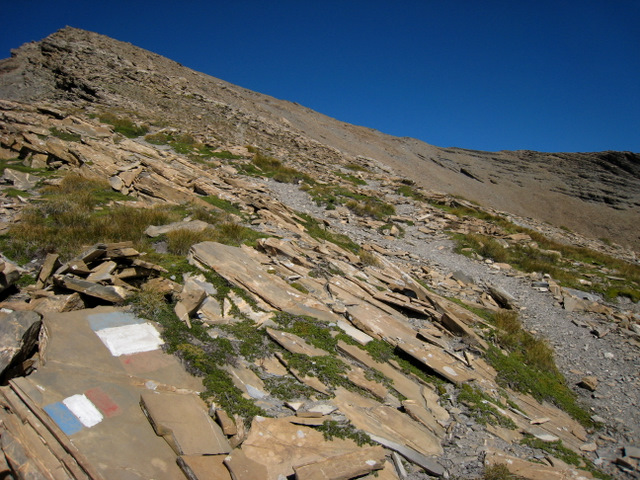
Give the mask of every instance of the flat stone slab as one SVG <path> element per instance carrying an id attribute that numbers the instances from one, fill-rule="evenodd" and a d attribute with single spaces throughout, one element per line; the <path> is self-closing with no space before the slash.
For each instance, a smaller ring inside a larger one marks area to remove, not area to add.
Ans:
<path id="1" fill-rule="evenodd" d="M 272 478 L 277 478 L 269 476 L 266 466 L 256 461 L 253 457 L 249 455 L 242 449 L 233 449 L 230 455 L 225 458 L 224 463 L 230 472 L 233 480 L 252 480 Z"/>
<path id="2" fill-rule="evenodd" d="M 123 326 L 148 324 L 130 313 L 113 307 L 101 307 L 64 313 L 44 314 L 43 321 L 48 333 L 47 347 L 44 351 L 46 362 L 31 375 L 14 379 L 17 384 L 66 436 L 94 468 L 106 479 L 146 480 L 152 478 L 160 480 L 173 480 L 184 476 L 176 461 L 176 453 L 162 437 L 158 437 L 139 406 L 140 395 L 144 392 L 193 392 L 203 390 L 201 381 L 186 373 L 178 359 L 159 350 L 114 356 L 97 334 L 101 330 Z"/>
<path id="3" fill-rule="evenodd" d="M 250 480 L 256 480 L 260 478 L 273 478 L 288 477 L 294 474 L 294 467 L 319 462 L 334 457 L 361 450 L 357 444 L 351 440 L 335 438 L 328 442 L 322 433 L 310 427 L 292 424 L 286 417 L 280 419 L 260 417 L 254 417 L 248 437 L 242 445 L 242 451 L 251 459 L 266 467 L 268 476 L 254 477 Z"/>
<path id="4" fill-rule="evenodd" d="M 379 446 L 373 447 L 364 447 L 357 451 L 338 456 L 332 457 L 322 461 L 294 468 L 296 475 L 296 480 L 348 480 L 355 477 L 358 477 L 383 468 L 385 459 L 385 450 Z"/>
<path id="5" fill-rule="evenodd" d="M 229 246 L 213 242 L 202 242 L 191 247 L 190 256 L 198 262 L 213 269 L 227 280 L 246 289 L 277 309 L 298 315 L 308 315 L 326 321 L 337 322 L 341 317 L 333 313 L 326 307 L 292 287 L 285 281 L 277 276 L 269 274 L 266 268 L 252 257 L 262 255 L 254 251 L 250 257 L 242 248 Z M 270 261 L 268 256 L 263 256 L 266 262 Z M 304 302 L 310 302 L 313 306 L 307 306 Z"/>
<path id="6" fill-rule="evenodd" d="M 435 460 L 424 455 L 410 447 L 376 435 L 370 435 L 371 439 L 392 450 L 398 453 L 411 462 L 423 468 L 431 475 L 440 477 L 444 475 L 445 469 L 438 463 Z"/>
<path id="7" fill-rule="evenodd" d="M 459 384 L 473 380 L 477 378 L 476 374 L 465 366 L 459 361 L 443 352 L 441 349 L 424 344 L 417 341 L 409 343 L 404 343 L 398 344 L 398 348 L 426 366 L 429 369 L 455 384 Z"/>
<path id="8" fill-rule="evenodd" d="M 303 354 L 309 356 L 323 356 L 330 354 L 326 351 L 308 344 L 307 342 L 300 337 L 294 334 L 269 328 L 266 328 L 267 333 L 275 342 L 279 344 L 288 351 L 295 354 Z"/>
<path id="9" fill-rule="evenodd" d="M 154 238 L 167 233 L 178 230 L 185 230 L 197 232 L 203 231 L 208 228 L 213 228 L 213 225 L 200 220 L 194 220 L 190 221 L 182 221 L 160 226 L 150 226 L 143 232 L 148 236 Z"/>
<path id="10" fill-rule="evenodd" d="M 103 285 L 95 283 L 70 275 L 65 275 L 56 277 L 56 282 L 68 289 L 87 295 L 117 304 L 122 303 L 127 296 L 127 291 L 123 288 L 119 286 Z"/>
<path id="11" fill-rule="evenodd" d="M 207 412 L 206 407 L 200 398 L 193 394 L 182 394 L 143 392 L 140 398 L 140 405 L 153 427 L 156 434 L 164 437 L 178 455 L 213 455 L 231 452 L 231 448 L 225 436 L 219 426 L 215 424 Z"/>
<path id="12" fill-rule="evenodd" d="M 416 422 L 407 415 L 400 412 L 396 409 L 379 403 L 375 401 L 361 396 L 340 387 L 336 389 L 334 403 L 339 409 L 351 422 L 356 427 L 372 435 L 387 439 L 400 445 L 405 445 L 422 455 L 428 456 L 435 455 L 441 455 L 443 451 L 440 441 L 436 435 L 422 425 Z"/>
<path id="13" fill-rule="evenodd" d="M 224 462 L 227 455 L 184 455 L 177 458 L 178 464 L 183 471 L 188 480 L 231 480 L 231 476 Z"/>

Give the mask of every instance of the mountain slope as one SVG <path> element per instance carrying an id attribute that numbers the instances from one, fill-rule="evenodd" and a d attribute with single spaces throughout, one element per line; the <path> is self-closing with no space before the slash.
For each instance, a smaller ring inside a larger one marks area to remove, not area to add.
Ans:
<path id="1" fill-rule="evenodd" d="M 322 165 L 350 162 L 360 156 L 372 159 L 415 181 L 419 186 L 465 197 L 496 209 L 562 226 L 593 238 L 605 238 L 636 249 L 640 248 L 640 238 L 635 226 L 640 214 L 640 154 L 627 152 L 571 153 L 543 153 L 528 151 L 485 152 L 436 147 L 414 139 L 389 136 L 378 131 L 341 122 L 294 103 L 253 92 L 189 69 L 158 55 L 98 34 L 67 27 L 38 42 L 27 44 L 12 52 L 12 57 L 0 62 L 0 97 L 19 101 L 46 100 L 75 108 L 83 104 L 86 108 L 115 107 L 172 125 L 182 125 L 202 134 L 203 140 L 215 143 L 229 142 L 275 148 L 281 157 L 317 162 Z"/>

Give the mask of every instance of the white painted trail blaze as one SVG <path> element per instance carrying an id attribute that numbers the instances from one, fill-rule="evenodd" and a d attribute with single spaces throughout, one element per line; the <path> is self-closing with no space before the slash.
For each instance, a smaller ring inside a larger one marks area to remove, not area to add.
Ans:
<path id="1" fill-rule="evenodd" d="M 104 418 L 91 401 L 83 394 L 76 394 L 63 400 L 62 402 L 78 419 L 85 427 L 89 428 L 94 426 L 101 422 Z"/>
<path id="2" fill-rule="evenodd" d="M 159 349 L 163 342 L 159 333 L 153 326 L 147 323 L 135 324 L 103 329 L 95 332 L 101 340 L 110 351 L 113 356 L 127 355 L 155 350 Z"/>

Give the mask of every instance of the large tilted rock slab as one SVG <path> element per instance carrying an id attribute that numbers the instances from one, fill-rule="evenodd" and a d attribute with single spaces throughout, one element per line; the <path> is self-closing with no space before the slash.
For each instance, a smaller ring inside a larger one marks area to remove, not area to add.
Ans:
<path id="1" fill-rule="evenodd" d="M 31 311 L 16 311 L 4 316 L 0 316 L 0 377 L 5 374 L 6 369 L 16 362 L 26 360 L 27 356 L 33 351 L 37 343 L 41 324 L 41 317 L 38 313 Z"/>
<path id="2" fill-rule="evenodd" d="M 63 276 L 57 276 L 55 279 L 57 284 L 71 290 L 114 303 L 122 303 L 127 296 L 127 292 L 123 287 L 108 285 L 101 285 L 96 283 L 90 282 L 72 275 L 65 275 Z"/>
<path id="3" fill-rule="evenodd" d="M 322 320 L 336 322 L 341 318 L 333 313 L 327 308 L 320 308 L 321 304 L 314 300 L 312 307 L 304 304 L 310 299 L 277 276 L 269 274 L 266 268 L 240 248 L 229 246 L 214 242 L 202 242 L 191 247 L 190 256 L 198 262 L 211 268 L 226 279 L 233 283 L 241 286 L 262 299 L 274 308 L 294 314 L 312 316 Z M 265 264 L 270 260 L 265 256 Z"/>
<path id="4" fill-rule="evenodd" d="M 181 221 L 159 226 L 150 225 L 144 232 L 148 237 L 156 237 L 177 230 L 185 230 L 199 232 L 209 228 L 213 228 L 213 225 L 200 220 L 193 220 L 189 221 Z"/>
<path id="5" fill-rule="evenodd" d="M 301 354 L 309 356 L 321 356 L 328 355 L 328 352 L 308 344 L 308 343 L 298 336 L 294 334 L 269 328 L 266 329 L 268 335 L 276 342 L 291 353 L 297 354 Z"/>
<path id="6" fill-rule="evenodd" d="M 231 448 L 220 428 L 207 413 L 205 404 L 195 395 L 191 394 L 187 395 L 166 393 L 144 392 L 141 396 L 140 403 L 143 410 L 153 427 L 157 435 L 163 436 L 178 455 L 213 455 L 231 452 Z"/>
<path id="7" fill-rule="evenodd" d="M 396 409 L 366 398 L 340 387 L 336 389 L 334 403 L 356 427 L 370 434 L 383 438 L 400 445 L 404 445 L 424 456 L 430 456 L 441 455 L 443 451 L 440 441 L 437 436 L 422 425 L 416 422 Z"/>
<path id="8" fill-rule="evenodd" d="M 375 470 L 381 469 L 384 465 L 385 457 L 385 452 L 383 448 L 379 446 L 363 448 L 357 451 L 334 457 L 315 463 L 294 468 L 296 475 L 296 480 L 348 480 L 352 478 L 367 474 Z"/>
<path id="9" fill-rule="evenodd" d="M 398 344 L 398 348 L 412 357 L 419 362 L 423 364 L 429 369 L 453 383 L 459 384 L 473 380 L 479 377 L 473 371 L 465 366 L 462 362 L 447 354 L 437 347 L 422 343 L 417 340 L 405 343 Z"/>
<path id="10" fill-rule="evenodd" d="M 314 464 L 362 450 L 354 441 L 335 438 L 328 442 L 322 433 L 310 427 L 294 424 L 285 418 L 275 418 L 255 417 L 248 437 L 242 445 L 242 452 L 249 458 L 266 468 L 269 476 L 259 477 L 272 479 L 288 477 L 294 474 L 294 469 L 299 466 Z M 374 450 L 373 455 L 377 459 L 378 452 Z M 232 477 L 235 471 L 231 467 Z M 238 451 L 234 450 L 232 457 Z"/>

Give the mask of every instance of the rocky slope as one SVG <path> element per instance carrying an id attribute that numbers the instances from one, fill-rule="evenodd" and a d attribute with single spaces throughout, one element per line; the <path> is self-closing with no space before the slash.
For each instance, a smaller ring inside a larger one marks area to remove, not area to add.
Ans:
<path id="1" fill-rule="evenodd" d="M 484 469 L 499 464 L 526 478 L 590 478 L 595 467 L 617 477 L 637 478 L 640 387 L 637 377 L 640 328 L 639 307 L 624 296 L 607 300 L 601 292 L 610 287 L 632 296 L 638 280 L 599 258 L 575 258 L 571 250 L 545 251 L 544 236 L 560 240 L 553 248 L 578 244 L 634 264 L 635 252 L 524 218 L 423 189 L 402 176 L 402 165 L 390 166 L 393 149 L 441 149 L 338 123 L 295 105 L 267 98 L 190 71 L 166 59 L 95 34 L 65 28 L 43 42 L 22 47 L 22 52 L 2 65 L 2 91 L 22 102 L 0 100 L 0 142 L 3 173 L 0 242 L 32 260 L 19 265 L 5 258 L 0 273 L 3 337 L 1 398 L 3 471 L 22 479 L 33 469 L 55 478 L 161 478 L 207 478 L 213 470 L 221 478 L 429 478 L 438 476 L 479 479 Z M 508 377 L 504 361 L 518 358 L 522 343 L 511 343 L 495 317 L 513 318 L 517 311 L 524 328 L 509 333 L 545 349 L 535 338 L 546 338 L 569 388 L 586 409 L 576 410 L 548 389 L 517 388 L 526 378 Z M 572 289 L 539 272 L 525 273 L 467 247 L 467 257 L 453 252 L 451 233 L 469 239 L 476 235 L 499 250 L 552 258 L 558 275 L 570 273 Z M 74 236 L 100 225 L 110 238 L 81 237 L 74 252 L 63 250 L 71 242 L 62 235 L 52 244 L 35 237 L 53 235 L 63 219 L 75 222 Z M 106 332 L 112 327 L 142 330 L 151 337 L 149 351 L 127 350 Z M 163 219 L 123 239 L 99 221 L 118 222 L 133 224 L 138 217 Z M 459 158 L 453 167 L 440 159 L 445 171 L 462 167 L 469 182 L 492 181 Z M 114 114 L 150 124 L 150 132 L 120 130 Z M 634 156 L 611 154 L 609 162 L 633 175 Z M 71 189 L 85 178 L 97 199 L 76 211 L 87 196 Z M 157 348 L 163 342 L 198 379 L 191 378 Z M 353 145 L 317 141 L 317 132 L 353 139 Z M 145 449 L 133 456 L 124 438 L 144 438 Z M 171 242 L 186 236 L 189 265 Z M 130 316 L 130 310 L 103 306 L 129 302 L 148 323 Z M 300 125 L 315 123 L 315 133 L 302 133 Z M 186 426 L 176 426 L 176 411 L 183 412 Z M 363 430 L 376 446 L 362 446 Z M 144 296 L 160 292 L 161 305 Z M 61 403 L 74 415 L 61 418 Z M 192 394 L 203 391 L 206 406 Z M 569 164 L 578 157 L 556 155 Z M 580 423 L 557 406 L 571 410 Z"/>
<path id="2" fill-rule="evenodd" d="M 282 149 L 280 153 L 293 158 L 329 163 L 365 157 L 389 166 L 428 189 L 461 195 L 487 206 L 552 223 L 593 238 L 604 238 L 637 249 L 640 245 L 636 223 L 640 213 L 640 156 L 629 152 L 574 153 L 543 153 L 527 151 L 483 152 L 432 146 L 414 139 L 393 137 L 374 130 L 350 125 L 312 111 L 300 105 L 252 92 L 188 69 L 172 61 L 141 49 L 100 35 L 67 27 L 39 42 L 25 45 L 12 52 L 12 57 L 0 62 L 0 97 L 15 100 L 49 100 L 63 103 L 73 108 L 116 107 L 192 128 L 211 142 L 224 141 Z"/>

